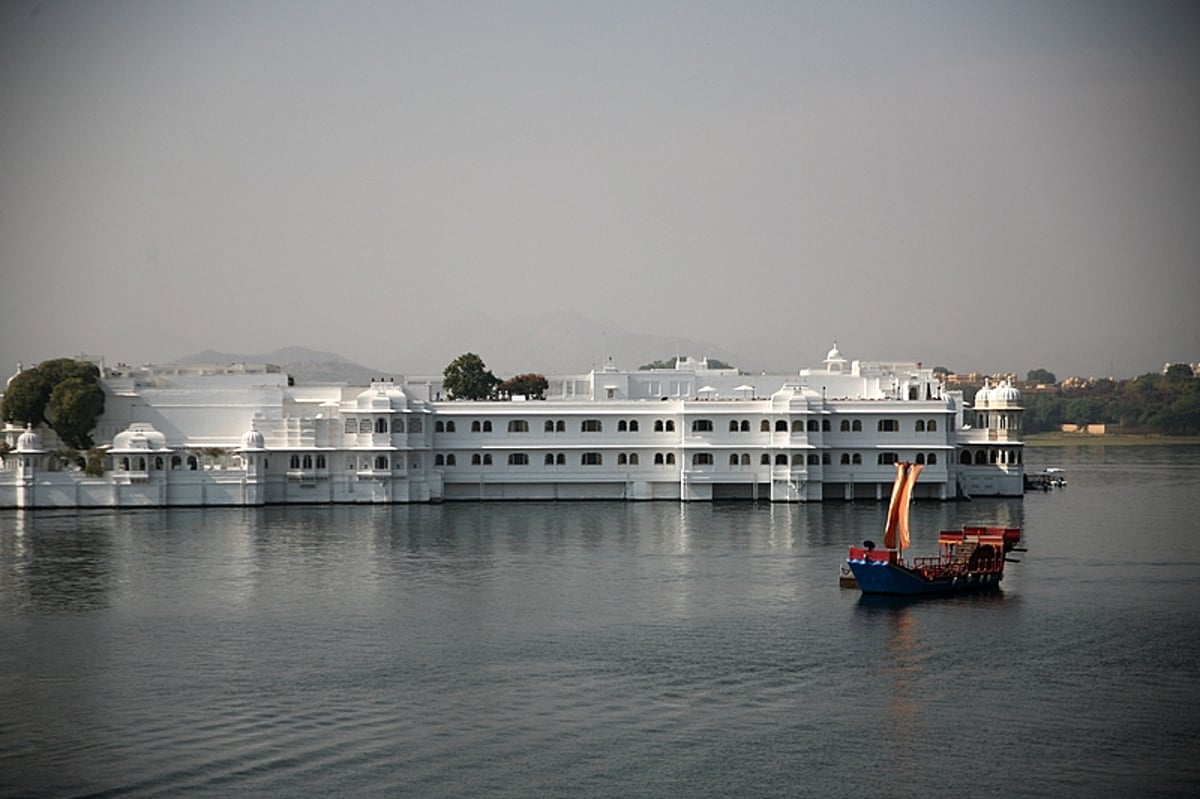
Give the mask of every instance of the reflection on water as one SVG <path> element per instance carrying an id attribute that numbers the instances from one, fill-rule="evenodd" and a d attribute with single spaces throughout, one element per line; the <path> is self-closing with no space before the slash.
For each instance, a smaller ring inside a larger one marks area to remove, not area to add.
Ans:
<path id="1" fill-rule="evenodd" d="M 1200 781 L 1193 743 L 1200 738 L 1200 583 L 1197 579 L 1200 449 L 1162 459 L 1122 463 L 1109 451 L 1098 464 L 1042 452 L 1069 470 L 1069 488 L 1019 499 L 913 505 L 913 548 L 933 552 L 937 531 L 977 523 L 1023 526 L 1030 551 L 1008 570 L 1001 592 L 909 601 L 865 597 L 836 587 L 847 544 L 878 535 L 887 507 L 873 502 L 786 505 L 731 503 L 518 503 L 178 510 L 111 514 L 6 513 L 0 523 L 0 796 L 347 796 L 961 796 L 988 786 L 1023 796 L 1196 795 Z"/>

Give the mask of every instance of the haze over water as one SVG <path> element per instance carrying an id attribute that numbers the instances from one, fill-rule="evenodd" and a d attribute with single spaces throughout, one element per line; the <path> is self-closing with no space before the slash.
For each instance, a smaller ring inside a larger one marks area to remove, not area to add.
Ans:
<path id="1" fill-rule="evenodd" d="M 0 791 L 3 796 L 735 796 L 1194 796 L 1200 789 L 1200 626 L 1193 609 L 1200 605 L 1200 447 L 1027 449 L 1028 466 L 1064 465 L 1069 486 L 1020 499 L 914 505 L 914 549 L 932 551 L 937 529 L 971 522 L 1019 524 L 1029 550 L 1008 571 L 1000 594 L 907 603 L 867 601 L 836 586 L 846 543 L 879 534 L 884 504 L 515 503 L 155 511 L 123 514 L 3 513 L 0 523 Z"/>

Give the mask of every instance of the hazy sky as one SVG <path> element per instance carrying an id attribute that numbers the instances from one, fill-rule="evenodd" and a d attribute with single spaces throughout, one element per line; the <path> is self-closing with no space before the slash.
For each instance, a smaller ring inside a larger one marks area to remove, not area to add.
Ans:
<path id="1" fill-rule="evenodd" d="M 402 373 L 398 343 L 446 330 L 479 308 L 498 318 L 569 309 L 640 332 L 709 340 L 783 369 L 812 365 L 837 337 L 853 357 L 918 360 L 959 352 L 951 368 L 1130 376 L 1200 355 L 1200 3 L 1126 2 L 745 2 L 305 2 L 299 0 L 43 2 L 0 3 L 0 373 L 42 358 L 88 352 L 131 362 L 162 361 L 206 348 L 249 353 L 302 344 Z M 487 342 L 464 341 L 461 348 L 487 353 Z"/>

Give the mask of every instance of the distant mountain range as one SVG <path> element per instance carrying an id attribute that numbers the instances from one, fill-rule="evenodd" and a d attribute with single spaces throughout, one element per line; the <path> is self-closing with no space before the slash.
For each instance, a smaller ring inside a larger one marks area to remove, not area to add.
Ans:
<path id="1" fill-rule="evenodd" d="M 519 373 L 570 374 L 601 368 L 610 357 L 618 368 L 632 368 L 677 355 L 717 359 L 746 371 L 761 371 L 761 366 L 737 354 L 706 341 L 631 332 L 613 324 L 567 311 L 539 316 L 497 320 L 483 313 L 472 314 L 421 340 L 389 352 L 387 358 L 399 368 L 384 369 L 366 366 L 337 353 L 293 346 L 263 353 L 235 353 L 206 350 L 174 360 L 178 364 L 270 363 L 278 365 L 300 383 L 332 382 L 367 383 L 373 377 L 388 375 L 438 375 L 457 356 L 467 351 L 478 353 L 497 377 L 505 378 Z"/>

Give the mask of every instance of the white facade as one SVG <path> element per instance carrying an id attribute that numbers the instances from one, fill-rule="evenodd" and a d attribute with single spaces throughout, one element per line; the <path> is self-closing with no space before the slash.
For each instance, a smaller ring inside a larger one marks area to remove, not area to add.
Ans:
<path id="1" fill-rule="evenodd" d="M 505 499 L 755 499 L 790 502 L 888 498 L 896 459 L 925 463 L 916 496 L 946 500 L 965 495 L 1019 496 L 1023 491 L 1020 394 L 1008 385 L 981 389 L 974 412 L 918 363 L 847 362 L 834 346 L 820 368 L 788 374 L 747 375 L 686 360 L 673 369 L 629 371 L 610 366 L 587 374 L 551 377 L 547 400 L 444 401 L 440 378 L 378 379 L 365 388 L 339 385 L 295 386 L 276 368 L 106 370 L 106 410 L 93 436 L 104 451 L 104 475 L 90 477 L 61 463 L 51 431 L 4 430 L 10 447 L 0 474 L 0 507 L 103 507 L 304 503 L 378 503 Z"/>

